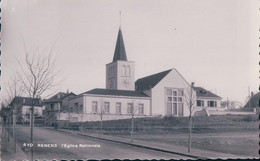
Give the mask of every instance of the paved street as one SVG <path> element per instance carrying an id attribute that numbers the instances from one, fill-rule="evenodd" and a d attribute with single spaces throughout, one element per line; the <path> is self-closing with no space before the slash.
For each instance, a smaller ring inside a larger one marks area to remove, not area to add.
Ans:
<path id="1" fill-rule="evenodd" d="M 136 147 L 122 144 L 109 142 L 77 135 L 69 133 L 36 127 L 35 129 L 34 146 L 34 158 L 37 159 L 116 159 L 114 158 L 123 159 L 166 159 L 175 158 L 173 159 L 186 158 L 182 156 L 151 150 Z M 17 128 L 17 137 L 19 146 L 25 151 L 26 155 L 30 157 L 29 148 L 30 147 L 24 146 L 24 143 L 29 143 L 30 137 L 30 128 L 21 126 Z M 45 147 L 47 146 L 58 146 L 56 147 Z M 80 146 L 89 146 L 87 147 L 78 147 Z M 69 148 L 67 146 L 75 146 Z"/>

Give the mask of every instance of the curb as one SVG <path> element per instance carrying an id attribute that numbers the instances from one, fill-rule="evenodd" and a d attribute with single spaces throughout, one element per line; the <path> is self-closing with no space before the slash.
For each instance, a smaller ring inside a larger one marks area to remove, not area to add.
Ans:
<path id="1" fill-rule="evenodd" d="M 87 135 L 88 134 L 83 134 L 76 132 L 78 133 L 72 133 L 72 132 L 59 129 L 51 129 L 50 127 L 50 130 L 60 131 L 61 132 L 70 133 L 82 136 L 98 139 L 107 141 L 119 143 L 129 145 L 143 148 L 153 150 L 167 153 L 174 154 L 182 156 L 189 157 L 195 159 L 209 159 L 205 157 L 201 157 L 194 155 L 188 154 L 176 152 L 168 150 L 157 148 L 152 147 L 138 144 L 130 143 L 122 141 L 109 139 L 99 137 L 95 136 Z"/>
<path id="2" fill-rule="evenodd" d="M 126 142 L 122 141 L 107 139 L 99 137 L 93 136 L 92 136 L 85 134 L 77 133 L 77 135 L 79 135 L 93 138 L 107 141 L 115 142 L 124 144 L 134 146 L 143 148 L 153 150 L 164 152 L 168 153 L 175 154 L 183 156 L 192 158 L 197 159 L 209 159 L 204 157 L 203 158 L 198 156 L 182 153 L 171 151 L 163 149 L 156 148 L 143 145 L 131 143 Z"/>
<path id="3" fill-rule="evenodd" d="M 98 136 L 96 136 L 85 134 L 80 133 L 75 131 L 75 132 L 68 131 L 60 129 L 51 129 L 54 130 L 67 133 L 71 133 L 71 134 L 83 136 L 92 138 L 102 140 L 113 142 L 120 143 L 122 144 L 134 146 L 143 148 L 153 150 L 167 153 L 174 154 L 187 157 L 194 159 L 199 159 L 203 160 L 212 159 L 212 158 L 206 157 L 201 157 L 199 156 L 186 153 L 178 152 L 158 147 L 160 148 L 158 148 L 144 145 L 132 143 L 124 141 L 110 139 L 108 138 L 102 138 Z M 239 159 L 246 158 L 252 158 L 250 157 L 245 157 L 237 156 L 239 157 L 235 159 Z M 221 157 L 216 157 L 218 158 L 214 158 L 215 159 L 221 159 Z M 231 158 L 233 157 L 229 157 L 227 158 Z"/>

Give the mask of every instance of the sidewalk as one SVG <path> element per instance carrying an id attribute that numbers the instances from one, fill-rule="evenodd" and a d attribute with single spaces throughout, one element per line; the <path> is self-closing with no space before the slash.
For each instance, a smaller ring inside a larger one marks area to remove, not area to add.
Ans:
<path id="1" fill-rule="evenodd" d="M 8 136 L 7 131 L 6 133 L 4 129 L 1 132 L 1 151 L 0 149 L 1 154 L 1 158 L 0 160 L 5 161 L 14 161 L 29 160 L 28 158 L 19 146 L 20 145 L 16 144 L 16 153 L 14 153 L 13 148 L 13 140 L 11 136 L 9 136 L 9 142 L 8 140 Z"/>
<path id="2" fill-rule="evenodd" d="M 187 147 L 183 147 L 174 145 L 165 144 L 161 143 L 149 142 L 140 140 L 136 140 L 136 139 L 131 143 L 129 138 L 124 138 L 112 136 L 96 134 L 76 131 L 63 129 L 58 129 L 58 131 L 60 131 L 72 133 L 79 135 L 85 136 L 98 139 L 115 142 L 121 143 L 134 146 L 141 147 L 154 150 L 170 153 L 175 154 L 182 155 L 182 156 L 196 159 L 200 158 L 201 159 L 215 159 L 219 158 L 224 159 L 233 158 L 231 159 L 236 159 L 240 158 L 241 159 L 246 159 L 250 157 L 236 155 L 206 150 L 197 149 L 191 148 L 192 153 L 191 154 L 187 152 Z"/>

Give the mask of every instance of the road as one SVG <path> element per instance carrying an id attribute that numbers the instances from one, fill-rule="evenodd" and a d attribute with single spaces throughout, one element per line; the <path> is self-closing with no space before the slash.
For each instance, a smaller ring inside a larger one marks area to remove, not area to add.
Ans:
<path id="1" fill-rule="evenodd" d="M 34 159 L 40 159 L 38 160 L 49 159 L 55 159 L 59 160 L 64 159 L 68 160 L 75 159 L 171 159 L 171 158 L 175 159 L 186 158 L 182 156 L 151 150 L 123 144 L 110 142 L 78 135 L 49 129 L 37 127 L 34 130 Z M 17 128 L 17 140 L 18 144 L 29 158 L 30 152 L 29 148 L 26 143 L 30 143 L 30 128 L 28 127 L 21 126 Z M 89 147 L 78 147 L 81 145 Z M 47 146 L 53 146 L 51 147 L 45 147 Z M 58 147 L 52 147 L 56 145 Z M 71 145 L 72 147 L 67 148 Z"/>

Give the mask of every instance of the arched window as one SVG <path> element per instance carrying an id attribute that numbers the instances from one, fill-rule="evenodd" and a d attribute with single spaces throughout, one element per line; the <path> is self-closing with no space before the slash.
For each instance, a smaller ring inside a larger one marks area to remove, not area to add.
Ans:
<path id="1" fill-rule="evenodd" d="M 131 70 L 129 64 L 127 67 L 127 76 L 130 76 Z"/>
<path id="2" fill-rule="evenodd" d="M 127 66 L 123 65 L 123 68 L 122 73 L 123 71 L 122 75 L 125 76 L 126 76 L 126 67 Z"/>

